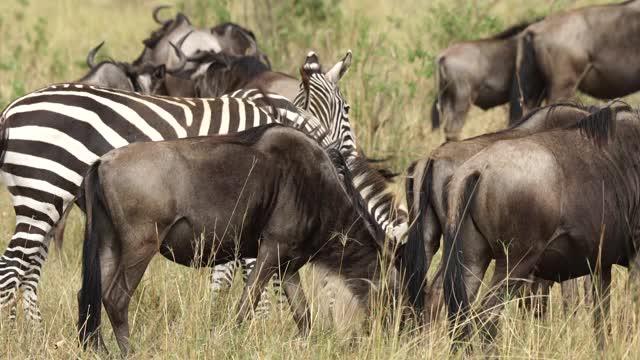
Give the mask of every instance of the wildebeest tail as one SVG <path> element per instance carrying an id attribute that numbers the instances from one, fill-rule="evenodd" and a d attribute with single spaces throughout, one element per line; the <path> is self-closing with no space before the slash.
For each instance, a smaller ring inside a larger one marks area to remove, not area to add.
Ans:
<path id="1" fill-rule="evenodd" d="M 432 130 L 438 129 L 441 125 L 439 107 L 443 105 L 440 102 L 440 98 L 445 90 L 446 84 L 446 76 L 444 68 L 444 58 L 440 57 L 436 63 L 436 88 L 437 92 L 431 110 L 431 114 Z"/>
<path id="2" fill-rule="evenodd" d="M 464 269 L 462 240 L 458 238 L 462 233 L 467 209 L 471 203 L 474 192 L 479 180 L 479 173 L 474 172 L 458 180 L 454 177 L 449 188 L 449 201 L 447 213 L 447 228 L 445 233 L 443 263 L 445 268 L 444 275 L 444 293 L 449 312 L 449 322 L 454 332 L 454 338 L 458 341 L 465 341 L 468 337 L 470 330 L 467 321 L 469 306 L 469 301 L 464 278 Z M 459 330 L 454 329 L 457 320 L 462 326 Z"/>
<path id="3" fill-rule="evenodd" d="M 405 282 L 408 290 L 409 298 L 417 314 L 420 315 L 424 309 L 424 301 L 425 291 L 427 284 L 427 271 L 429 266 L 426 254 L 424 234 L 425 227 L 424 214 L 430 206 L 430 198 L 433 175 L 432 174 L 432 162 L 429 158 L 423 171 L 417 170 L 417 163 L 413 164 L 406 182 L 406 191 L 407 205 L 409 209 L 411 227 L 408 234 L 408 239 L 403 251 L 402 258 L 405 269 Z M 417 180 L 420 184 L 419 189 L 414 188 Z"/>
<path id="4" fill-rule="evenodd" d="M 438 100 L 438 96 L 436 96 L 432 105 L 431 112 L 432 130 L 438 129 L 440 126 L 440 119 L 439 110 L 438 105 L 439 107 Z"/>
<path id="5" fill-rule="evenodd" d="M 534 35 L 530 32 L 526 32 L 519 41 L 517 62 L 512 87 L 510 103 L 511 107 L 510 114 L 510 125 L 518 121 L 523 114 L 522 105 L 526 105 L 529 109 L 540 105 L 546 88 L 546 82 L 545 77 L 540 68 L 537 59 L 534 43 Z"/>
<path id="6" fill-rule="evenodd" d="M 82 286 L 78 297 L 79 305 L 79 315 L 78 326 L 80 342 L 86 347 L 88 342 L 98 329 L 101 323 L 102 285 L 101 280 L 101 271 L 99 254 L 100 244 L 100 232 L 106 229 L 98 229 L 98 220 L 103 222 L 108 219 L 98 219 L 108 214 L 105 203 L 100 182 L 98 169 L 100 165 L 100 159 L 90 167 L 81 188 L 81 198 L 83 198 L 86 212 L 85 235 L 83 246 L 82 267 Z"/>

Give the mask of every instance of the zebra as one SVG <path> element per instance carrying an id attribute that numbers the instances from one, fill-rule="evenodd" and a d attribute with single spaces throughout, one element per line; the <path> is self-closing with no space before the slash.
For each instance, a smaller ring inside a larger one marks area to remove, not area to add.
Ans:
<path id="1" fill-rule="evenodd" d="M 406 209 L 399 207 L 395 203 L 395 198 L 389 188 L 387 183 L 378 172 L 371 168 L 365 158 L 356 148 L 356 137 L 351 128 L 348 116 L 349 108 L 335 83 L 343 76 L 351 61 L 350 50 L 342 60 L 342 66 L 338 67 L 338 64 L 324 75 L 317 60 L 305 63 L 306 71 L 301 72 L 303 77 L 298 94 L 293 102 L 297 108 L 307 110 L 313 116 L 319 119 L 333 119 L 326 124 L 334 127 L 330 131 L 336 139 L 340 139 L 340 151 L 343 155 L 353 175 L 354 185 L 366 202 L 370 213 L 390 238 L 401 244 L 404 240 L 403 236 L 408 228 L 408 215 Z M 255 259 L 240 259 L 229 263 L 217 265 L 212 272 L 212 296 L 214 301 L 223 290 L 231 287 L 236 271 L 242 271 L 242 278 L 247 279 Z M 329 299 L 329 309 L 331 310 L 335 301 L 335 291 L 329 282 L 325 281 L 323 286 Z M 265 315 L 268 310 L 269 302 L 268 297 L 263 296 L 257 310 L 257 315 Z M 279 306 L 286 300 L 274 277 L 274 291 Z M 305 92 L 304 86 L 310 87 Z M 315 56 L 310 53 L 309 57 Z"/>
<path id="2" fill-rule="evenodd" d="M 234 132 L 276 121 L 298 127 L 303 126 L 313 137 L 315 125 L 333 129 L 339 128 L 330 123 L 333 119 L 314 119 L 309 115 L 313 109 L 308 107 L 297 112 L 295 107 L 283 97 L 273 94 L 265 94 L 258 90 L 238 91 L 231 95 L 209 99 L 177 98 L 145 95 L 124 91 L 73 83 L 52 85 L 25 95 L 9 104 L 0 115 L 0 128 L 2 136 L 2 174 L 9 191 L 16 215 L 16 230 L 0 260 L 0 310 L 9 308 L 9 318 L 15 318 L 18 290 L 20 290 L 26 317 L 38 323 L 42 320 L 38 304 L 37 289 L 43 265 L 47 257 L 50 232 L 71 204 L 86 171 L 93 162 L 109 150 L 137 141 L 157 141 L 166 139 Z M 319 68 L 316 54 L 310 53 L 302 70 Z M 341 134 L 330 134 L 323 142 L 335 142 Z M 304 97 L 311 98 L 313 87 L 303 86 L 300 90 L 309 92 Z M 337 63 L 340 73 L 344 62 Z M 279 107 L 278 103 L 292 105 Z M 339 116 L 334 119 L 348 119 Z"/>

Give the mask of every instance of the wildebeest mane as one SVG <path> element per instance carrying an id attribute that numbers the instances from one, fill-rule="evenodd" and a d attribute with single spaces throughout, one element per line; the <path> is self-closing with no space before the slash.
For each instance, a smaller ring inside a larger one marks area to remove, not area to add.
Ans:
<path id="1" fill-rule="evenodd" d="M 363 198 L 356 188 L 354 184 L 353 174 L 347 165 L 344 158 L 338 149 L 332 147 L 325 150 L 331 160 L 337 172 L 341 177 L 343 187 L 348 197 L 354 206 L 360 218 L 362 218 L 366 226 L 373 237 L 376 243 L 380 247 L 380 251 L 383 251 L 385 236 L 383 230 L 368 210 L 366 199 Z M 366 165 L 366 159 L 359 159 L 359 156 L 356 161 L 364 162 Z"/>
<path id="2" fill-rule="evenodd" d="M 568 129 L 578 129 L 583 136 L 594 142 L 598 147 L 602 147 L 606 145 L 612 140 L 615 135 L 616 123 L 616 117 L 618 113 L 625 112 L 632 112 L 631 106 L 619 100 L 614 100 L 603 107 L 597 108 L 584 118 Z M 618 106 L 613 106 L 617 103 L 622 104 Z"/>
<path id="3" fill-rule="evenodd" d="M 568 102 L 563 102 L 559 103 L 555 103 L 544 107 L 540 107 L 535 109 L 531 111 L 526 115 L 521 118 L 515 123 L 509 126 L 506 130 L 509 130 L 517 128 L 523 125 L 528 121 L 535 115 L 541 111 L 548 110 L 547 117 L 549 117 L 552 113 L 552 112 L 561 107 L 569 107 L 574 109 L 587 111 L 591 113 L 591 112 L 595 111 L 592 106 L 586 106 L 578 103 Z"/>
<path id="4" fill-rule="evenodd" d="M 226 28 L 230 26 L 230 27 L 238 29 L 241 32 L 247 35 L 252 39 L 255 41 L 256 39 L 255 34 L 251 31 L 235 23 L 231 22 L 226 22 L 221 24 L 214 26 L 216 27 L 211 28 L 211 32 L 216 34 L 223 35 L 225 31 Z"/>
<path id="5" fill-rule="evenodd" d="M 516 24 L 498 33 L 491 36 L 491 39 L 500 40 L 506 39 L 511 37 L 520 33 L 525 29 L 532 24 L 536 23 L 544 19 L 544 17 L 540 17 L 531 21 L 527 21 Z"/>

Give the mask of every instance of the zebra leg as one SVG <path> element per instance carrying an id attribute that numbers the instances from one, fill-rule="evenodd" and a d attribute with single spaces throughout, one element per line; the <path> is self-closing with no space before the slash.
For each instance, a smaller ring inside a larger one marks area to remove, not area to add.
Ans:
<path id="1" fill-rule="evenodd" d="M 0 309 L 9 308 L 10 316 L 15 317 L 16 295 L 17 289 L 20 289 L 23 301 L 23 305 L 27 318 L 37 323 L 41 322 L 41 314 L 38 306 L 37 287 L 40 279 L 42 266 L 46 260 L 48 248 L 49 237 L 47 236 L 55 222 L 59 220 L 60 214 L 53 205 L 29 199 L 22 205 L 23 197 L 12 195 L 16 217 L 16 230 L 4 254 L 0 259 Z"/>
<path id="2" fill-rule="evenodd" d="M 282 281 L 279 276 L 278 277 L 277 274 L 272 277 L 273 291 L 277 301 L 277 305 L 279 309 L 282 309 L 284 305 L 288 303 L 286 294 L 286 290 L 283 290 L 283 286 Z"/>
<path id="3" fill-rule="evenodd" d="M 214 266 L 211 274 L 212 282 L 212 302 L 216 302 L 220 295 L 222 291 L 231 287 L 234 277 L 236 270 L 241 265 L 238 259 L 237 260 L 227 262 L 227 263 Z"/>

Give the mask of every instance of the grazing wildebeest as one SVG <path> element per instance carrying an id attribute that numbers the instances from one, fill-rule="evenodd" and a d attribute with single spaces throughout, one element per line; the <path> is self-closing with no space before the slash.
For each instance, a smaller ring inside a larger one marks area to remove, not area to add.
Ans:
<path id="1" fill-rule="evenodd" d="M 540 105 L 544 99 L 549 104 L 560 101 L 571 100 L 577 90 L 599 99 L 611 99 L 627 95 L 640 89 L 640 63 L 636 60 L 640 55 L 640 44 L 634 40 L 640 38 L 640 1 L 635 0 L 616 4 L 592 6 L 551 15 L 543 21 L 533 24 L 523 31 L 519 39 L 516 71 L 519 91 L 513 91 L 512 108 L 517 109 L 512 114 L 512 120 Z"/>
<path id="2" fill-rule="evenodd" d="M 178 58 L 171 49 L 170 43 L 176 44 L 188 34 L 188 38 L 180 48 L 187 56 L 191 56 L 199 52 L 206 51 L 221 52 L 238 56 L 257 56 L 268 64 L 268 58 L 259 50 L 253 33 L 237 24 L 225 23 L 217 26 L 212 29 L 194 27 L 186 16 L 180 13 L 173 19 L 162 22 L 158 19 L 157 12 L 167 6 L 155 8 L 153 17 L 162 27 L 152 33 L 150 37 L 143 41 L 145 47 L 142 53 L 133 63 L 135 68 L 147 65 L 159 65 L 164 64 L 172 68 L 176 66 Z M 171 76 L 165 78 L 167 95 L 183 97 L 194 97 L 193 84 L 189 81 Z M 187 69 L 191 65 L 187 64 Z"/>
<path id="3" fill-rule="evenodd" d="M 146 95 L 79 84 L 57 84 L 32 92 L 12 102 L 0 114 L 1 134 L 7 137 L 0 166 L 5 183 L 8 187 L 16 216 L 15 232 L 0 260 L 0 312 L 8 311 L 10 317 L 15 318 L 19 289 L 22 296 L 26 317 L 39 322 L 41 318 L 37 300 L 37 287 L 49 247 L 49 235 L 73 200 L 83 175 L 91 164 L 106 152 L 133 142 L 166 140 L 184 137 L 235 132 L 276 121 L 298 126 L 301 119 L 313 118 L 329 131 L 330 141 L 342 143 L 341 150 L 349 153 L 355 145 L 348 125 L 334 123 L 348 120 L 348 105 L 340 93 L 337 84 L 347 68 L 351 57 L 351 52 L 326 73 L 322 73 L 316 54 L 310 53 L 302 69 L 309 84 L 301 88 L 300 103 L 304 108 L 298 108 L 279 95 L 273 96 L 255 91 L 237 92 L 232 96 L 208 99 L 181 99 Z"/>
<path id="4" fill-rule="evenodd" d="M 90 69 L 90 72 L 75 82 L 87 85 L 92 85 L 115 89 L 130 91 L 134 91 L 143 94 L 151 94 L 161 92 L 160 88 L 162 87 L 167 70 L 165 65 L 147 65 L 135 67 L 128 63 L 109 60 L 103 61 L 99 63 L 95 64 L 95 57 L 97 53 L 104 44 L 104 42 L 102 42 L 88 53 L 86 62 Z M 178 62 L 176 70 L 181 70 L 183 63 Z"/>
<path id="5" fill-rule="evenodd" d="M 366 205 L 353 186 L 348 169 L 339 151 L 333 150 L 331 159 L 316 142 L 297 130 L 276 125 L 254 128 L 234 135 L 134 144 L 111 151 L 93 164 L 84 181 L 84 195 L 87 217 L 83 256 L 83 281 L 79 296 L 79 330 L 81 343 L 89 341 L 95 350 L 101 342 L 99 333 L 101 304 L 105 306 L 121 351 L 125 357 L 129 349 L 128 307 L 130 300 L 152 257 L 158 252 L 168 259 L 185 266 L 209 266 L 241 257 L 256 257 L 256 264 L 238 307 L 238 321 L 245 319 L 257 303 L 268 279 L 275 274 L 281 274 L 284 288 L 300 331 L 305 334 L 310 330 L 310 314 L 300 282 L 299 269 L 308 262 L 321 266 L 344 280 L 363 306 L 368 307 L 371 287 L 380 285 L 381 266 L 379 257 L 384 247 L 384 233 L 366 209 Z M 399 291 L 395 268 L 389 267 L 392 293 Z M 179 176 L 166 177 L 168 172 Z"/>
<path id="6" fill-rule="evenodd" d="M 592 274 L 595 305 L 594 322 L 600 349 L 604 346 L 605 332 L 602 318 L 609 313 L 609 289 L 612 265 L 631 266 L 632 279 L 637 277 L 636 236 L 640 225 L 637 211 L 640 204 L 640 171 L 640 151 L 637 140 L 640 135 L 640 117 L 625 106 L 615 107 L 609 106 L 591 113 L 572 127 L 533 134 L 527 137 L 496 142 L 463 164 L 453 176 L 449 187 L 444 259 L 445 263 L 444 290 L 449 309 L 450 325 L 454 331 L 456 342 L 468 340 L 471 329 L 469 318 L 470 296 L 476 293 L 490 260 L 494 257 L 496 264 L 489 291 L 484 297 L 478 320 L 486 342 L 494 339 L 497 329 L 497 318 L 507 296 L 517 289 L 530 274 L 551 281 L 561 281 Z"/>
<path id="7" fill-rule="evenodd" d="M 489 38 L 462 42 L 452 45 L 440 53 L 436 60 L 436 71 L 437 95 L 432 108 L 432 129 L 440 128 L 440 122 L 444 123 L 446 140 L 460 140 L 462 128 L 467 114 L 472 104 L 487 109 L 507 103 L 510 99 L 517 47 L 517 35 L 531 23 L 521 23 Z"/>
<path id="8" fill-rule="evenodd" d="M 241 89 L 257 88 L 272 93 L 278 93 L 293 102 L 298 93 L 300 81 L 290 75 L 273 71 L 256 56 L 235 56 L 222 53 L 218 53 L 210 52 L 201 52 L 188 58 L 189 62 L 197 63 L 196 67 L 176 73 L 175 76 L 186 78 L 192 81 L 194 85 L 194 93 L 196 97 L 215 97 Z"/>
<path id="9" fill-rule="evenodd" d="M 512 126 L 508 129 L 475 137 L 461 141 L 447 142 L 436 149 L 427 157 L 412 163 L 407 172 L 406 193 L 411 222 L 415 222 L 409 233 L 409 245 L 405 249 L 410 254 L 415 254 L 419 249 L 413 246 L 422 246 L 426 251 L 425 271 L 429 269 L 434 255 L 439 250 L 441 237 L 446 226 L 446 195 L 449 182 L 458 168 L 466 161 L 482 150 L 499 140 L 519 138 L 538 132 L 570 126 L 583 118 L 588 112 L 579 106 L 568 104 L 558 104 L 549 107 L 543 108 L 531 113 Z M 419 303 L 426 301 L 425 306 L 429 312 L 436 313 L 442 305 L 441 298 L 418 298 Z M 563 284 L 563 293 L 565 300 L 569 300 L 576 291 L 574 284 Z M 418 273 L 413 281 L 421 282 L 423 278 Z M 573 301 L 565 301 L 565 309 L 573 305 Z M 548 289 L 543 285 L 542 292 L 546 294 Z M 435 277 L 436 281 L 440 282 L 441 278 Z M 432 287 L 439 286 L 433 283 Z"/>

